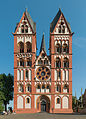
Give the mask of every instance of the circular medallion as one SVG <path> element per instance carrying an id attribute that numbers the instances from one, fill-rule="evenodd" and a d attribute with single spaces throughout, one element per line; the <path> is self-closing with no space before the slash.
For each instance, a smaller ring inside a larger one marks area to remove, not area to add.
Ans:
<path id="1" fill-rule="evenodd" d="M 48 79 L 50 76 L 50 71 L 47 67 L 41 66 L 43 67 L 39 67 L 36 71 L 36 77 L 40 80 L 48 80 Z"/>

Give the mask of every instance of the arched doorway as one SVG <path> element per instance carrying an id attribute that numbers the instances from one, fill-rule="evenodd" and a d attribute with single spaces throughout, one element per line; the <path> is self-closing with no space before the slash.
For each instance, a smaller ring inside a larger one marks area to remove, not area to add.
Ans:
<path id="1" fill-rule="evenodd" d="M 38 96 L 37 103 L 37 108 L 38 112 L 49 112 L 50 110 L 50 101 L 49 97 L 45 96 L 47 95 L 43 95 L 39 97 Z"/>
<path id="2" fill-rule="evenodd" d="M 41 112 L 45 112 L 46 110 L 46 102 L 47 101 L 43 100 L 41 102 Z"/>

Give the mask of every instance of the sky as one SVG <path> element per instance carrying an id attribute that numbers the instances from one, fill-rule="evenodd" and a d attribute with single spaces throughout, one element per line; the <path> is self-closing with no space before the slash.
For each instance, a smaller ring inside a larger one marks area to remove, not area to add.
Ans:
<path id="1" fill-rule="evenodd" d="M 14 49 L 14 39 L 12 33 L 13 32 L 14 32 L 16 25 L 17 22 L 19 22 L 25 10 L 25 8 L 27 8 L 34 22 L 36 22 L 37 43 L 37 47 L 38 49 L 37 54 L 39 54 L 39 51 L 41 43 L 43 33 L 44 31 L 45 36 L 45 40 L 46 44 L 47 54 L 49 54 L 48 47 L 49 49 L 49 38 L 50 24 L 60 8 L 61 8 L 62 11 L 65 17 L 70 24 L 71 26 L 72 32 L 74 32 L 72 43 L 72 52 L 73 50 L 72 65 L 73 68 L 72 73 L 72 81 L 73 81 L 72 85 L 73 95 L 75 95 L 75 90 L 76 92 L 77 99 L 81 94 L 81 87 L 83 91 L 83 94 L 86 87 L 86 0 L 1 0 L 0 3 L 0 58 L 0 73 L 6 73 L 6 74 L 10 73 L 14 75 L 14 68 L 13 70 L 14 64 L 14 55 L 13 57 Z"/>

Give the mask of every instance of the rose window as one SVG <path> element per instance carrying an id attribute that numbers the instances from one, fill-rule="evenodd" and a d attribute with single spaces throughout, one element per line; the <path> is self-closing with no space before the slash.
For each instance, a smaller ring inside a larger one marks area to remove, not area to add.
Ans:
<path id="1" fill-rule="evenodd" d="M 48 79 L 50 76 L 50 70 L 46 67 L 39 67 L 36 71 L 36 77 L 40 80 L 48 80 Z"/>

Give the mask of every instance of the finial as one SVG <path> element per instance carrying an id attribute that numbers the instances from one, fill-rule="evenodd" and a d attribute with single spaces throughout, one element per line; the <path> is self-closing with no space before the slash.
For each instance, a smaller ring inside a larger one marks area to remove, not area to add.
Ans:
<path id="1" fill-rule="evenodd" d="M 28 8 L 26 6 L 25 11 L 26 13 Z"/>

